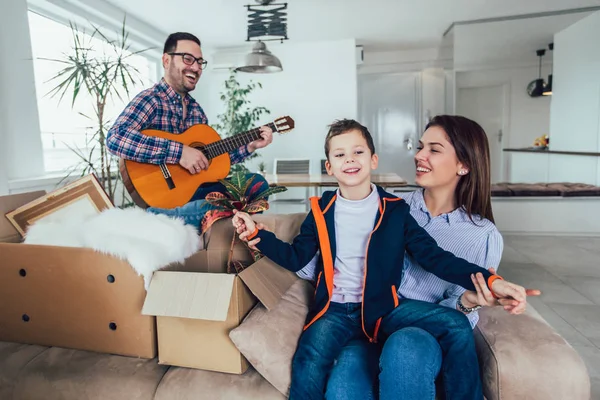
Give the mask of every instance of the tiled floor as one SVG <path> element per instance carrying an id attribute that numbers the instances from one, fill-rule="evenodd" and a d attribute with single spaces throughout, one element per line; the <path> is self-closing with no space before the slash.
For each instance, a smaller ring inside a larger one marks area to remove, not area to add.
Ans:
<path id="1" fill-rule="evenodd" d="M 499 272 L 507 279 L 526 286 L 542 290 L 542 295 L 538 298 L 529 298 L 530 303 L 548 322 L 557 331 L 577 350 L 587 365 L 592 385 L 592 399 L 600 399 L 600 238 L 579 237 L 504 236 L 505 248 Z"/>
<path id="2" fill-rule="evenodd" d="M 592 385 L 592 399 L 600 399 L 600 238 L 584 237 L 526 236 L 504 236 L 505 247 L 499 273 L 507 279 L 528 287 L 540 289 L 543 293 L 540 297 L 528 299 L 533 306 L 555 330 L 563 336 L 579 353 L 587 365 Z M 270 213 L 283 213 L 304 212 L 303 204 L 275 203 L 271 205 Z"/>

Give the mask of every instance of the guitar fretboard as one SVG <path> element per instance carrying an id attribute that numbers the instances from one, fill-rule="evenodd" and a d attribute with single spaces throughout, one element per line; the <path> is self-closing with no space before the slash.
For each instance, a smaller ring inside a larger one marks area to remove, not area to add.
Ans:
<path id="1" fill-rule="evenodd" d="M 261 138 L 260 128 L 255 128 L 250 130 L 204 146 L 203 151 L 205 155 L 208 159 L 211 159 L 236 149 Z M 269 123 L 265 125 L 269 127 L 275 132 L 278 131 L 274 123 Z"/>

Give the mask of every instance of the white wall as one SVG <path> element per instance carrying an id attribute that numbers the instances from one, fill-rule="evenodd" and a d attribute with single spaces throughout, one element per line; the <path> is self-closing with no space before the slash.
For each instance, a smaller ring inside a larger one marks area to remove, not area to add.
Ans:
<path id="1" fill-rule="evenodd" d="M 445 105 L 446 101 L 446 72 L 441 68 L 428 68 L 421 71 L 422 91 L 422 107 L 424 127 L 428 119 L 440 114 L 444 114 L 446 109 Z"/>
<path id="2" fill-rule="evenodd" d="M 600 36 L 600 12 L 596 12 L 557 34 L 555 38 L 555 65 L 551 114 L 551 146 L 552 150 L 579 151 L 600 151 L 599 125 L 600 105 L 600 47 L 598 43 Z"/>
<path id="3" fill-rule="evenodd" d="M 596 12 L 555 35 L 553 91 L 551 110 L 550 135 L 550 146 L 551 150 L 600 152 L 600 47 L 597 42 L 600 37 L 600 12 Z M 551 155 L 549 180 L 567 180 L 600 185 L 600 157 L 592 157 L 557 155 Z"/>
<path id="4" fill-rule="evenodd" d="M 5 129 L 0 129 L 0 196 L 8 193 L 8 188 L 7 165 L 7 144 L 6 146 L 7 139 L 7 135 Z M 0 93 L 2 93 L 4 89 L 0 81 Z M 0 128 L 2 125 L 2 121 L 0 121 Z"/>
<path id="5" fill-rule="evenodd" d="M 283 72 L 271 74 L 252 74 L 238 73 L 237 76 L 242 85 L 250 80 L 261 83 L 264 88 L 255 90 L 251 98 L 252 106 L 263 106 L 270 110 L 271 114 L 264 116 L 262 123 L 267 123 L 278 117 L 288 115 L 295 120 L 295 129 L 284 135 L 276 134 L 271 145 L 259 151 L 261 155 L 245 165 L 255 171 L 261 161 L 266 163 L 267 172 L 272 172 L 274 158 L 309 158 L 311 162 L 311 173 L 320 173 L 320 160 L 324 157 L 323 146 L 328 127 L 335 119 L 346 118 L 357 118 L 357 77 L 354 40 L 343 41 L 317 42 L 296 44 L 291 42 L 278 45 L 267 43 L 268 49 L 279 58 L 283 66 Z M 224 105 L 220 98 L 220 94 L 224 87 L 223 82 L 229 77 L 229 71 L 207 69 L 193 95 L 204 108 L 210 123 L 216 123 L 218 114 L 223 111 Z M 228 54 L 211 54 L 211 58 L 225 64 L 225 59 L 235 60 L 237 52 Z"/>
<path id="6" fill-rule="evenodd" d="M 398 72 L 412 72 L 419 71 L 430 68 L 453 68 L 452 58 L 453 54 L 445 38 L 442 45 L 443 46 L 409 50 L 403 50 L 373 51 L 367 47 L 364 52 L 364 62 L 359 66 L 358 70 L 359 74 L 395 73 Z"/>
<path id="7" fill-rule="evenodd" d="M 27 11 L 27 0 L 14 0 L 3 4 L 0 19 L 0 51 L 3 55 L 0 59 L 0 130 L 2 137 L 2 157 L 3 161 L 0 165 L 0 194 L 8 192 L 7 180 L 43 175 L 44 169 L 39 123 L 35 90 L 33 66 Z"/>
<path id="8" fill-rule="evenodd" d="M 493 69 L 477 71 L 461 72 L 456 73 L 456 88 L 509 85 L 509 101 L 510 105 L 509 114 L 509 132 L 505 132 L 504 147 L 525 147 L 533 145 L 534 138 L 549 132 L 550 116 L 550 97 L 530 98 L 526 92 L 527 84 L 538 77 L 538 68 L 524 67 L 523 68 Z M 545 80 L 550 71 L 550 67 L 543 67 L 542 72 Z"/>
<path id="9" fill-rule="evenodd" d="M 502 85 L 508 85 L 508 109 L 507 113 L 508 129 L 504 134 L 502 148 L 519 148 L 532 146 L 535 138 L 548 133 L 550 128 L 550 104 L 551 98 L 546 96 L 535 98 L 529 97 L 526 91 L 527 84 L 538 77 L 538 69 L 534 67 L 515 67 L 503 69 L 492 69 L 462 72 L 456 72 L 456 88 L 475 87 Z M 504 164 L 506 168 L 506 181 L 521 181 L 526 180 L 529 170 L 513 160 L 514 154 L 504 152 Z M 546 66 L 541 69 L 544 77 L 550 72 L 550 67 Z"/>

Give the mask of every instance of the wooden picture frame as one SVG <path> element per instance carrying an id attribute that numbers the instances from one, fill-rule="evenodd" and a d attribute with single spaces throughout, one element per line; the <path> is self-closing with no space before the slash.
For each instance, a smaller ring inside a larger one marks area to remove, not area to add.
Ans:
<path id="1" fill-rule="evenodd" d="M 45 195 L 6 214 L 6 217 L 19 233 L 24 236 L 29 226 L 34 223 L 43 219 L 50 221 L 58 221 L 66 214 L 77 213 L 82 218 L 97 214 L 106 209 L 113 208 L 113 204 L 94 174 L 90 174 Z"/>

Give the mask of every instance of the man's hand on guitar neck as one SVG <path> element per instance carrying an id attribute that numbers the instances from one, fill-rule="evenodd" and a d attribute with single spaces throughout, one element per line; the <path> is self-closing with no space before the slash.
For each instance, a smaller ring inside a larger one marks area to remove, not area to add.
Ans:
<path id="1" fill-rule="evenodd" d="M 179 164 L 192 174 L 196 174 L 209 168 L 209 163 L 204 154 L 199 150 L 184 144 Z M 258 149 L 263 148 L 271 143 L 273 138 L 273 133 L 272 129 L 266 126 L 260 127 L 261 139 L 252 142 L 248 144 L 248 151 L 251 153 Z"/>
<path id="2" fill-rule="evenodd" d="M 182 167 L 186 168 L 191 174 L 196 174 L 204 170 L 208 169 L 209 163 L 207 159 L 203 153 L 199 150 L 189 146 L 184 145 L 181 157 L 179 163 Z"/>
<path id="3" fill-rule="evenodd" d="M 270 144 L 273 139 L 273 131 L 270 127 L 266 126 L 262 126 L 260 129 L 261 135 L 261 139 L 252 142 L 248 144 L 248 151 L 251 153 L 258 149 L 263 148 Z"/>

